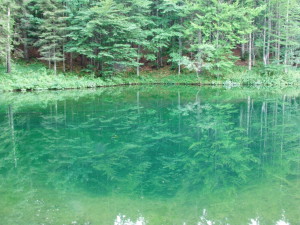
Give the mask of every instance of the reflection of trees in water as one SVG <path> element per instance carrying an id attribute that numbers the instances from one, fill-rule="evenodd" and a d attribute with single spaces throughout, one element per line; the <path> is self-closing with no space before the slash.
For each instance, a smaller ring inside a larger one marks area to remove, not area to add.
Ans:
<path id="1" fill-rule="evenodd" d="M 44 184 L 65 190 L 80 188 L 99 193 L 136 191 L 140 195 L 154 194 L 173 195 L 179 190 L 216 189 L 223 187 L 236 187 L 260 178 L 269 178 L 271 173 L 277 180 L 286 181 L 299 176 L 299 99 L 292 97 L 277 98 L 258 100 L 248 97 L 242 100 L 222 102 L 218 100 L 204 100 L 198 92 L 193 100 L 182 99 L 182 93 L 178 92 L 176 103 L 172 104 L 156 99 L 151 102 L 143 102 L 142 92 L 136 92 L 136 102 L 128 103 L 108 99 L 104 101 L 96 99 L 82 105 L 74 101 L 56 101 L 37 117 L 25 114 L 18 115 L 18 119 L 30 124 L 30 129 L 24 129 L 24 125 L 12 126 L 13 114 L 12 109 L 6 121 L 2 120 L 1 137 L 4 141 L 0 148 L 11 149 L 11 157 L 16 149 L 13 145 L 14 133 L 23 132 L 24 138 L 15 140 L 20 160 L 19 167 L 23 174 L 30 172 L 31 179 L 42 180 Z M 2 170 L 8 174 L 8 164 L 1 158 Z M 2 149 L 0 154 L 5 155 L 9 154 Z"/>

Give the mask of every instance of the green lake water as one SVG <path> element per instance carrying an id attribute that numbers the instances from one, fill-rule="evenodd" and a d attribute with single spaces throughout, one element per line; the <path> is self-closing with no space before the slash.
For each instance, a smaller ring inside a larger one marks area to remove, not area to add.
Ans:
<path id="1" fill-rule="evenodd" d="M 93 90 L 29 93 L 5 93 L 0 95 L 0 225 L 69 225 L 73 224 L 88 225 L 134 225 L 154 224 L 161 225 L 192 225 L 216 224 L 245 225 L 300 224 L 300 90 L 291 88 L 282 90 L 250 88 L 235 88 L 231 89 L 207 87 L 175 86 L 138 86 L 140 87 L 106 88 Z"/>

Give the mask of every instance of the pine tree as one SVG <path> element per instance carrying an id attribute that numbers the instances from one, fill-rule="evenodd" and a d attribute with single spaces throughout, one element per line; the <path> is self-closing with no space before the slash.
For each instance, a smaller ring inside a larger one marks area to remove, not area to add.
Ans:
<path id="1" fill-rule="evenodd" d="M 42 57 L 39 59 L 43 60 L 48 61 L 49 67 L 50 69 L 52 62 L 53 64 L 54 73 L 57 74 L 57 63 L 64 60 L 63 50 L 64 46 L 65 35 L 66 29 L 66 18 L 64 15 L 65 11 L 60 3 L 54 0 L 43 0 L 38 3 L 43 15 L 41 23 L 39 27 L 39 32 L 38 36 L 39 38 L 35 45 L 39 47 L 39 51 Z"/>
<path id="2" fill-rule="evenodd" d="M 190 2 L 190 14 L 191 22 L 186 32 L 187 38 L 189 39 L 191 56 L 185 58 L 185 65 L 192 70 L 195 70 L 199 74 L 204 70 L 215 75 L 221 75 L 225 72 L 229 72 L 234 65 L 234 61 L 238 58 L 232 56 L 232 51 L 236 46 L 244 41 L 244 36 L 249 35 L 251 38 L 251 33 L 254 28 L 252 22 L 256 11 L 260 11 L 260 9 L 253 10 L 249 8 L 243 7 L 237 3 L 223 3 L 214 0 L 208 1 L 199 0 L 197 1 Z"/>
<path id="3" fill-rule="evenodd" d="M 151 2 L 147 0 L 142 1 L 138 0 L 123 1 L 123 0 L 119 4 L 123 4 L 126 9 L 126 16 L 128 19 L 128 25 L 133 28 L 127 41 L 129 42 L 136 51 L 136 65 L 135 63 L 137 77 L 140 75 L 140 66 L 144 64 L 140 63 L 141 57 L 149 57 L 149 55 L 144 53 L 150 45 L 148 38 L 152 33 L 147 29 L 152 22 L 151 18 L 149 17 L 150 13 L 150 6 Z"/>
<path id="4" fill-rule="evenodd" d="M 135 1 L 127 2 L 122 1 L 118 2 L 110 0 L 106 0 L 94 4 L 94 5 L 86 10 L 83 10 L 70 18 L 71 24 L 70 29 L 71 31 L 69 35 L 70 41 L 67 46 L 67 51 L 77 53 L 86 56 L 90 63 L 91 67 L 97 70 L 101 70 L 100 75 L 110 75 L 118 71 L 133 67 L 139 68 L 140 62 L 139 62 L 141 46 L 145 45 L 145 40 L 147 36 L 146 32 L 143 30 L 148 22 L 143 18 L 141 12 L 147 13 L 148 4 L 147 1 L 137 4 Z"/>

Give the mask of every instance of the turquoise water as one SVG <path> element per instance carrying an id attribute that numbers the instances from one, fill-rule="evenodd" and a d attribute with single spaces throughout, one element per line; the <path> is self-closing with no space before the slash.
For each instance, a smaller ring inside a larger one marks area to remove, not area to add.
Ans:
<path id="1" fill-rule="evenodd" d="M 275 90 L 271 89 L 239 88 L 232 89 L 205 87 L 165 86 L 139 86 L 141 87 L 110 88 L 93 90 L 31 93 L 9 93 L 0 95 L 0 224 L 6 225 L 77 224 L 141 224 L 275 224 L 300 224 L 300 91 L 296 89 Z"/>

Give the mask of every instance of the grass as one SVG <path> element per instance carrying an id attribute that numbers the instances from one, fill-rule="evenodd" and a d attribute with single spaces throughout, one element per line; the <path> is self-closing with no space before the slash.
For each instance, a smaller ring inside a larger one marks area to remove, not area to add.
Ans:
<path id="1" fill-rule="evenodd" d="M 198 77 L 192 73 L 186 72 L 180 75 L 175 74 L 167 67 L 160 70 L 145 71 L 138 77 L 132 72 L 123 73 L 109 78 L 94 78 L 93 75 L 77 73 L 59 73 L 58 75 L 54 75 L 52 70 L 47 69 L 42 63 L 33 63 L 27 64 L 23 62 L 19 62 L 14 65 L 10 74 L 5 73 L 5 68 L 0 66 L 0 91 L 11 91 L 50 90 L 73 89 L 91 88 L 108 86 L 123 85 L 146 84 L 160 83 L 165 84 L 183 84 L 206 85 L 222 85 L 229 86 L 254 85 L 279 86 L 285 86 L 289 85 L 298 86 L 300 83 L 300 71 L 297 70 L 286 73 L 277 70 L 263 71 L 260 69 L 255 69 L 252 71 L 248 71 L 242 67 L 238 67 L 231 73 L 218 78 L 207 75 L 202 75 Z"/>
<path id="2" fill-rule="evenodd" d="M 277 66 L 271 66 L 265 67 L 261 66 L 257 67 L 254 67 L 252 71 L 250 71 L 242 67 L 236 67 L 233 73 L 227 74 L 224 78 L 224 84 L 236 83 L 242 85 L 252 85 L 275 86 L 300 86 L 300 71 L 296 69 L 290 69 L 286 74 L 284 71 L 284 67 L 275 65 Z"/>

